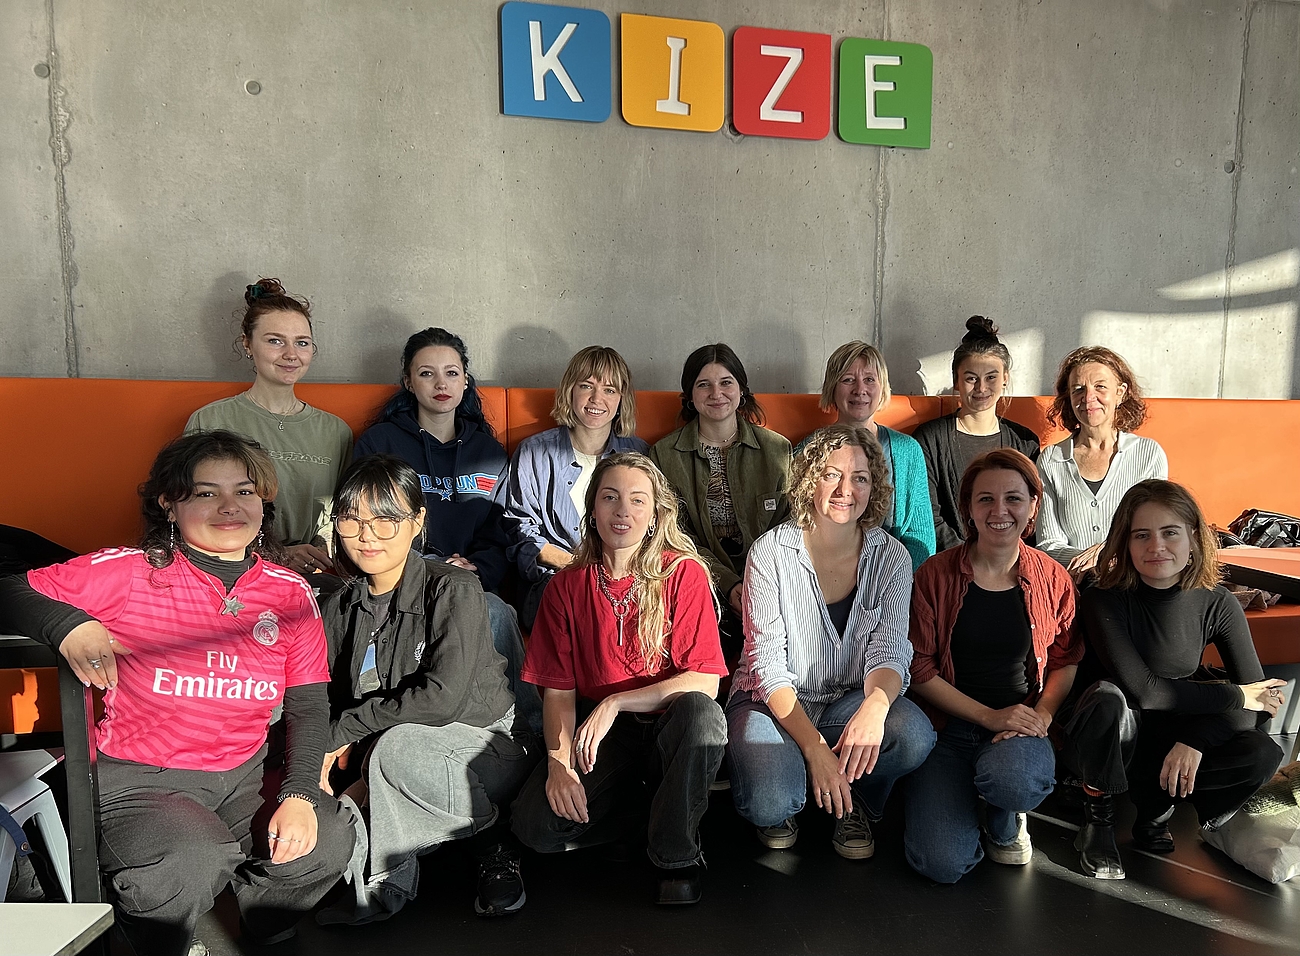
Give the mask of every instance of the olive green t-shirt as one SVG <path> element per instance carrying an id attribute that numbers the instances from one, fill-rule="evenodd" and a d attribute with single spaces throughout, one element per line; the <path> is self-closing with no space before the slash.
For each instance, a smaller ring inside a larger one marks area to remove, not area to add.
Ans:
<path id="1" fill-rule="evenodd" d="M 339 476 L 350 460 L 353 440 L 349 426 L 339 417 L 310 406 L 291 416 L 274 415 L 241 394 L 205 406 L 194 412 L 187 423 L 185 433 L 203 430 L 226 429 L 258 442 L 273 460 L 280 487 L 275 502 L 276 509 L 275 528 L 285 545 L 307 543 L 318 537 L 328 540 L 333 491 Z"/>

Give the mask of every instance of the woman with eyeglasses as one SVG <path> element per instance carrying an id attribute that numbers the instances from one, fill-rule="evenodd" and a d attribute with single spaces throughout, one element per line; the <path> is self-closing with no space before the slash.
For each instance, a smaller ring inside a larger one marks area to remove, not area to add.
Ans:
<path id="1" fill-rule="evenodd" d="M 349 426 L 336 416 L 309 405 L 296 394 L 295 386 L 306 374 L 316 355 L 310 305 L 305 299 L 288 294 L 278 279 L 264 278 L 246 287 L 244 312 L 236 348 L 251 362 L 254 380 L 250 388 L 238 395 L 214 402 L 195 411 L 186 424 L 185 433 L 222 428 L 258 442 L 274 460 L 279 488 L 275 511 L 277 535 L 284 544 L 284 564 L 307 576 L 333 571 L 333 562 L 326 545 L 329 532 L 330 497 L 340 474 L 351 457 L 353 435 Z"/>
<path id="2" fill-rule="evenodd" d="M 536 749 L 524 726 L 515 719 L 514 701 L 505 678 L 505 661 L 491 646 L 484 593 L 474 573 L 438 559 L 422 557 L 419 548 L 427 513 L 418 474 L 394 456 L 374 455 L 355 461 L 342 477 L 334 498 L 335 552 L 349 582 L 322 604 L 331 668 L 329 743 L 320 774 L 321 788 L 338 793 L 357 810 L 357 825 L 366 852 L 355 854 L 348 878 L 353 888 L 338 905 L 317 915 L 320 923 L 358 924 L 390 917 L 417 894 L 420 856 L 451 840 L 473 838 L 480 867 L 475 911 L 484 916 L 516 912 L 526 900 L 517 857 L 500 813 L 533 767 Z"/>

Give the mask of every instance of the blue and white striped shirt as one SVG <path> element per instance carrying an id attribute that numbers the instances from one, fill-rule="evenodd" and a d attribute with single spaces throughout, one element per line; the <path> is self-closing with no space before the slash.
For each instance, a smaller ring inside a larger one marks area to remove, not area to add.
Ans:
<path id="1" fill-rule="evenodd" d="M 744 575 L 745 641 L 741 662 L 733 680 L 733 692 L 749 692 L 753 699 L 764 703 L 781 687 L 792 687 L 809 718 L 816 724 L 826 706 L 853 690 L 862 689 L 867 675 L 882 666 L 896 671 L 907 689 L 913 650 L 907 634 L 913 568 L 907 551 L 898 541 L 877 527 L 866 530 L 857 571 L 857 590 L 844 635 L 838 633 L 831 620 L 801 531 L 791 520 L 757 538 L 750 550 Z"/>

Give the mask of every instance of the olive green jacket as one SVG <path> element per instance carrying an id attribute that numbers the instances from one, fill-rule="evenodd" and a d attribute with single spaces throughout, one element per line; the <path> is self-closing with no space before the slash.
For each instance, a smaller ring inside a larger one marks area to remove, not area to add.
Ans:
<path id="1" fill-rule="evenodd" d="M 710 568 L 715 586 L 725 602 L 730 591 L 741 579 L 748 550 L 756 538 L 786 520 L 790 512 L 787 494 L 792 450 L 788 440 L 774 431 L 741 420 L 736 441 L 727 449 L 726 470 L 732 505 L 742 537 L 743 552 L 734 559 L 724 551 L 709 519 L 707 497 L 710 463 L 699 442 L 698 420 L 690 422 L 657 442 L 649 455 L 677 491 L 682 526 L 697 545 Z"/>

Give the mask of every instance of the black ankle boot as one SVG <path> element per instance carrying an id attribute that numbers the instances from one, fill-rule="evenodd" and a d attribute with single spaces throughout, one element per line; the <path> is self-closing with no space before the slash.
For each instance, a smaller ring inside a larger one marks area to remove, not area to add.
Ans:
<path id="1" fill-rule="evenodd" d="M 1099 879 L 1120 880 L 1126 878 L 1115 839 L 1114 822 L 1115 813 L 1113 797 L 1108 794 L 1097 796 L 1085 793 L 1084 800 L 1085 825 L 1080 830 L 1075 842 L 1076 849 L 1080 851 L 1081 868 L 1086 875 Z"/>
<path id="2" fill-rule="evenodd" d="M 1136 847 L 1147 852 L 1164 854 L 1173 852 L 1175 848 L 1171 833 L 1168 827 L 1166 818 L 1145 821 L 1138 819 L 1133 825 L 1133 842 Z"/>

